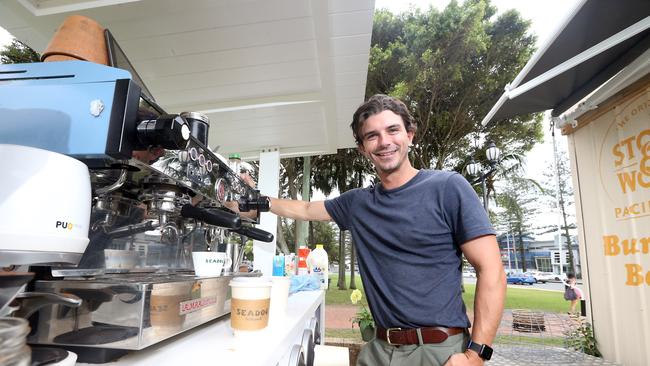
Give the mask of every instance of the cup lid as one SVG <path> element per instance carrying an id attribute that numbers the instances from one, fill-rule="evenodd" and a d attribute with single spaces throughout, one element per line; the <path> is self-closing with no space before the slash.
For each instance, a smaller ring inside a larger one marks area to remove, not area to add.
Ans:
<path id="1" fill-rule="evenodd" d="M 237 287 L 263 287 L 272 286 L 272 283 L 269 279 L 260 277 L 235 277 L 230 281 L 229 285 Z"/>
<path id="2" fill-rule="evenodd" d="M 290 281 L 291 279 L 290 277 L 286 276 L 272 276 L 268 278 L 270 281 L 275 282 Z"/>

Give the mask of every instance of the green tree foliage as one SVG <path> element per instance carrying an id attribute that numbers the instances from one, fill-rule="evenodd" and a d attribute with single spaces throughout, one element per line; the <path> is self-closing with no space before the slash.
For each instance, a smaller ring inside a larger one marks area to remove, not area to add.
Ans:
<path id="1" fill-rule="evenodd" d="M 538 211 L 537 204 L 539 187 L 537 183 L 529 179 L 513 176 L 506 183 L 502 193 L 497 194 L 497 203 L 504 211 L 496 217 L 496 222 L 504 227 L 508 227 L 514 235 L 515 248 L 518 249 L 521 261 L 522 271 L 527 271 L 525 252 L 525 248 L 523 240 L 525 235 L 532 234 L 533 224 L 532 219 Z"/>
<path id="2" fill-rule="evenodd" d="M 312 250 L 315 248 L 315 244 L 323 244 L 323 247 L 328 254 L 328 258 L 330 262 L 338 263 L 339 259 L 338 252 L 338 229 L 335 223 L 329 222 L 312 222 L 313 228 L 313 238 L 314 244 L 309 246 Z M 293 242 L 295 239 L 295 221 L 292 221 L 287 227 L 283 227 L 283 234 L 288 242 Z"/>
<path id="3" fill-rule="evenodd" d="M 528 115 L 494 122 L 485 128 L 479 123 L 502 93 L 505 85 L 512 81 L 534 51 L 535 38 L 526 34 L 529 24 L 513 9 L 496 17 L 496 10 L 488 0 L 469 0 L 460 5 L 454 0 L 442 11 L 431 8 L 424 12 L 417 9 L 397 15 L 381 9 L 375 13 L 366 94 L 368 96 L 379 93 L 393 95 L 405 101 L 419 124 L 411 154 L 415 168 L 453 169 L 460 172 L 473 154 L 476 160 L 484 160 L 482 153 L 473 150 L 470 139 L 479 133 L 487 140 L 493 140 L 503 151 L 504 155 L 523 155 L 542 139 L 541 116 Z"/>
<path id="4" fill-rule="evenodd" d="M 36 62 L 40 62 L 40 55 L 28 46 L 18 40 L 14 39 L 11 44 L 5 46 L 0 52 L 0 63 L 3 64 L 26 63 Z"/>

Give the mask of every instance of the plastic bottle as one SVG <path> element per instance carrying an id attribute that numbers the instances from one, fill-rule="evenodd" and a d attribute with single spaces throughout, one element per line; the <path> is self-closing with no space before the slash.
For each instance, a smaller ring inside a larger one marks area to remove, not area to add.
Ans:
<path id="1" fill-rule="evenodd" d="M 241 158 L 239 154 L 235 153 L 229 155 L 229 165 L 231 169 L 237 176 L 240 174 L 241 166 Z"/>
<path id="2" fill-rule="evenodd" d="M 321 284 L 321 289 L 326 290 L 328 286 L 329 265 L 327 252 L 324 249 L 322 244 L 317 244 L 315 249 L 310 253 L 307 259 L 307 263 L 310 273 L 318 278 Z"/>
<path id="3" fill-rule="evenodd" d="M 298 275 L 305 275 L 309 273 L 309 267 L 307 263 L 307 259 L 310 253 L 310 249 L 307 247 L 303 245 L 301 245 L 298 250 L 298 260 L 297 271 Z"/>
<path id="4" fill-rule="evenodd" d="M 282 254 L 274 256 L 273 261 L 273 266 L 272 275 L 275 276 L 284 276 L 285 268 L 285 258 L 284 254 Z"/>

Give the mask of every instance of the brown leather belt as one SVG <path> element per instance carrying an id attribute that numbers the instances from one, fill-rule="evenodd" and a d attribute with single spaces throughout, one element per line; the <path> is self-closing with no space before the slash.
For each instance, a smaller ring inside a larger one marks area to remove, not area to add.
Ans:
<path id="1" fill-rule="evenodd" d="M 376 337 L 385 341 L 391 345 L 435 344 L 443 342 L 450 336 L 451 336 L 463 333 L 466 329 L 455 327 L 450 328 L 444 327 L 429 327 L 425 328 L 416 328 L 412 329 L 392 328 L 386 329 L 382 328 L 378 328 L 376 332 Z"/>

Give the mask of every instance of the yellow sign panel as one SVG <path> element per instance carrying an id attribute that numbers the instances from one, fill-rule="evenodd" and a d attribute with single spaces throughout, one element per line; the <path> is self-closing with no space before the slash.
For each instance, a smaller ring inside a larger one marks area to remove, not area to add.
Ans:
<path id="1" fill-rule="evenodd" d="M 650 216 L 650 103 L 647 99 L 645 92 L 638 96 L 614 108 L 613 118 L 610 122 L 600 147 L 600 155 L 598 160 L 600 180 L 603 191 L 611 203 L 605 215 L 616 221 L 633 221 Z M 647 236 L 637 232 L 633 235 L 625 230 L 607 233 L 602 237 L 604 256 L 630 256 L 630 262 L 624 264 L 626 276 L 625 285 L 632 286 L 650 285 L 650 268 L 644 268 L 641 264 L 633 262 L 639 254 L 648 255 L 650 243 L 650 230 L 644 230 Z"/>

